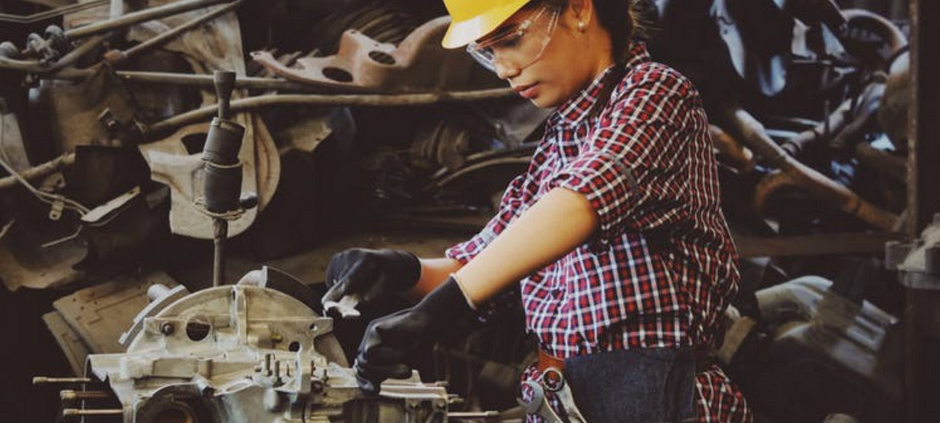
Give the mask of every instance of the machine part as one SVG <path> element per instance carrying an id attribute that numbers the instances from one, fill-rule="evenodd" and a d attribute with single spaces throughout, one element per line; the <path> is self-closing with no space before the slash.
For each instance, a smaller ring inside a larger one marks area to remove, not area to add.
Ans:
<path id="1" fill-rule="evenodd" d="M 359 32 L 354 30 L 347 31 L 340 42 L 338 53 L 334 56 L 322 58 L 314 57 L 301 58 L 297 60 L 298 69 L 288 68 L 277 61 L 268 51 L 252 52 L 253 59 L 278 75 L 301 82 L 348 91 L 364 91 L 389 93 L 396 92 L 400 93 L 451 90 L 464 86 L 468 83 L 472 66 L 471 59 L 461 52 L 442 49 L 440 43 L 449 21 L 448 17 L 440 17 L 420 26 L 396 48 L 393 44 L 381 44 Z"/>
<path id="2" fill-rule="evenodd" d="M 172 416 L 196 423 L 229 422 L 307 422 L 316 423 L 373 421 L 380 422 L 442 422 L 446 420 L 449 399 L 444 387 L 422 384 L 415 373 L 410 379 L 386 381 L 378 398 L 365 397 L 357 386 L 353 370 L 348 367 L 342 354 L 335 355 L 320 348 L 326 343 L 334 343 L 331 319 L 320 317 L 298 300 L 276 290 L 244 284 L 207 289 L 187 296 L 144 319 L 144 330 L 137 335 L 124 354 L 91 355 L 88 360 L 88 374 L 106 382 L 122 406 L 123 421 L 130 423 L 156 423 Z M 160 329 L 169 323 L 180 330 L 168 331 Z M 258 281 L 258 274 L 245 279 Z"/>
<path id="3" fill-rule="evenodd" d="M 779 146 L 767 135 L 763 125 L 746 111 L 740 108 L 729 108 L 722 115 L 722 120 L 731 126 L 732 133 L 739 134 L 741 141 L 759 156 L 764 163 L 775 167 L 786 173 L 793 182 L 809 192 L 812 196 L 837 208 L 877 228 L 890 231 L 895 229 L 899 218 L 892 213 L 882 210 L 873 204 L 863 199 L 846 187 L 833 181 L 824 175 L 795 159 Z M 769 184 L 773 187 L 779 184 Z"/>
<path id="4" fill-rule="evenodd" d="M 167 4 L 125 14 L 116 18 L 90 24 L 67 30 L 64 35 L 71 40 L 75 40 L 133 26 L 142 23 L 205 8 L 217 4 L 230 2 L 233 0 L 182 0 Z"/>
<path id="5" fill-rule="evenodd" d="M 8 290 L 15 291 L 23 287 L 33 289 L 43 289 L 66 285 L 82 279 L 85 273 L 73 267 L 79 263 L 86 257 L 88 252 L 85 246 L 73 236 L 68 236 L 62 241 L 44 247 L 43 244 L 48 243 L 50 238 L 63 239 L 63 229 L 59 225 L 51 224 L 46 217 L 39 217 L 45 220 L 45 227 L 39 227 L 37 222 L 21 218 L 8 231 L 0 241 L 0 278 Z"/>
<path id="6" fill-rule="evenodd" d="M 886 245 L 886 264 L 888 268 L 899 272 L 901 285 L 905 288 L 906 294 L 904 343 L 905 347 L 905 365 L 904 372 L 906 392 L 909 396 L 907 407 L 909 413 L 915 412 L 920 416 L 925 416 L 931 411 L 936 409 L 932 388 L 936 385 L 939 375 L 933 359 L 940 350 L 940 213 L 934 215 L 933 223 L 924 229 L 920 238 L 911 243 L 894 242 Z"/>
<path id="7" fill-rule="evenodd" d="M 186 296 L 190 293 L 186 287 L 182 285 L 178 285 L 172 288 L 162 284 L 157 283 L 150 286 L 147 290 L 147 296 L 150 302 L 139 312 L 138 312 L 133 320 L 133 324 L 130 328 L 123 332 L 118 340 L 121 346 L 125 348 L 129 345 L 130 341 L 136 338 L 143 329 L 145 319 L 155 315 L 174 302 Z M 173 332 L 165 327 L 160 327 L 162 333 Z"/>
<path id="8" fill-rule="evenodd" d="M 112 51 L 105 54 L 105 60 L 113 65 L 121 63 L 157 48 L 183 33 L 213 20 L 237 8 L 244 0 L 235 0 L 230 3 L 219 7 L 212 11 L 204 15 L 189 21 L 124 51 Z"/>
<path id="9" fill-rule="evenodd" d="M 354 5 L 350 7 L 339 8 L 324 18 L 315 26 L 310 38 L 316 42 L 316 50 L 317 56 L 328 56 L 336 54 L 344 34 L 347 30 L 355 30 L 379 43 L 398 45 L 412 33 L 419 25 L 416 19 L 400 9 L 397 5 L 384 2 L 369 2 L 362 5 Z"/>
<path id="10" fill-rule="evenodd" d="M 378 95 L 365 95 L 347 94 L 325 95 L 284 94 L 256 96 L 232 101 L 230 106 L 233 113 L 278 106 L 327 106 L 402 107 L 469 102 L 516 95 L 511 89 L 490 89 L 486 90 L 459 92 L 443 92 L 416 94 Z M 197 110 L 185 113 L 147 127 L 143 133 L 150 138 L 185 125 L 204 120 L 217 112 L 217 106 L 208 106 Z"/>
<path id="11" fill-rule="evenodd" d="M 324 314 L 328 316 L 337 316 L 344 319 L 349 318 L 357 318 L 361 316 L 361 312 L 356 308 L 361 300 L 360 296 L 356 294 L 344 295 L 339 301 L 327 301 L 323 303 Z"/>
<path id="12" fill-rule="evenodd" d="M 99 118 L 105 110 L 109 111 L 110 118 L 117 122 L 133 124 L 135 120 L 135 108 L 131 94 L 110 70 L 102 67 L 91 77 L 77 84 L 58 83 L 43 80 L 34 95 L 36 111 L 45 114 L 43 121 L 55 150 L 63 152 L 74 152 L 77 146 L 89 145 L 108 146 L 118 146 L 129 140 L 120 140 L 113 137 L 106 124 L 100 123 Z"/>
<path id="13" fill-rule="evenodd" d="M 25 144 L 17 117 L 15 114 L 9 112 L 3 99 L 0 99 L 0 155 L 13 169 L 21 174 L 30 168 L 30 164 Z"/>
<path id="14" fill-rule="evenodd" d="M 128 317 L 147 306 L 149 300 L 147 293 L 149 287 L 157 284 L 172 287 L 177 283 L 165 274 L 157 272 L 138 279 L 134 278 L 122 278 L 81 290 L 58 300 L 53 304 L 56 311 L 76 333 L 91 354 L 122 352 L 124 348 L 119 341 L 122 334 L 131 322 Z"/>
<path id="15" fill-rule="evenodd" d="M 891 60 L 908 47 L 908 40 L 904 33 L 891 21 L 873 12 L 862 9 L 844 9 L 840 11 L 846 20 L 846 32 L 840 39 L 847 47 L 849 51 L 853 56 L 872 61 L 865 53 L 846 41 L 847 39 L 856 40 L 862 45 L 874 43 L 871 34 L 881 39 L 883 45 L 875 46 L 881 66 L 891 66 Z"/>
<path id="16" fill-rule="evenodd" d="M 104 5 L 110 2 L 110 0 L 94 0 L 90 1 L 63 5 L 51 5 L 51 9 L 25 16 L 15 15 L 4 13 L 0 13 L 0 22 L 5 22 L 26 25 L 50 19 L 79 11 Z"/>
<path id="17" fill-rule="evenodd" d="M 754 170 L 757 163 L 756 159 L 751 151 L 725 132 L 723 129 L 714 125 L 709 125 L 709 133 L 712 141 L 721 156 L 733 167 L 743 173 L 749 173 Z"/>
<path id="18" fill-rule="evenodd" d="M 471 134 L 470 130 L 447 120 L 441 120 L 424 126 L 419 130 L 411 147 L 411 157 L 415 165 L 427 169 L 434 169 L 445 168 L 451 170 L 456 170 L 463 166 L 471 147 Z"/>
<path id="19" fill-rule="evenodd" d="M 756 292 L 762 324 L 770 332 L 770 350 L 752 364 L 760 368 L 748 373 L 739 362 L 738 381 L 749 394 L 749 400 L 777 419 L 793 421 L 820 421 L 828 414 L 836 411 L 865 416 L 868 423 L 884 423 L 898 421 L 904 394 L 899 370 L 902 362 L 901 330 L 898 319 L 866 301 L 860 304 L 849 300 L 833 291 L 832 282 L 819 277 L 807 276 Z"/>
<path id="20" fill-rule="evenodd" d="M 39 74 L 56 72 L 73 64 L 86 55 L 90 53 L 103 44 L 111 36 L 108 34 L 92 37 L 59 58 L 60 51 L 47 51 L 45 60 L 26 60 L 14 59 L 0 55 L 0 69 L 6 69 Z M 33 48 L 40 49 L 52 49 L 38 45 Z M 34 44 L 39 42 L 37 39 Z"/>
<path id="21" fill-rule="evenodd" d="M 71 369 L 73 375 L 79 375 L 84 374 L 85 364 L 85 359 L 91 352 L 88 347 L 82 340 L 80 336 L 65 320 L 59 312 L 54 311 L 43 315 L 43 320 L 47 328 L 62 351 Z M 46 382 L 43 380 L 37 382 L 34 378 L 34 384 Z"/>
<path id="22" fill-rule="evenodd" d="M 202 239 L 214 239 L 215 231 L 211 217 L 202 214 L 197 207 L 193 207 L 194 201 L 204 196 L 205 167 L 197 154 L 203 150 L 207 129 L 206 124 L 194 124 L 209 120 L 218 108 L 212 105 L 213 112 L 182 124 L 170 127 L 158 134 L 145 131 L 146 141 L 171 134 L 159 141 L 139 146 L 151 167 L 153 179 L 171 187 L 171 201 L 170 224 L 172 233 Z M 208 73 L 210 69 L 231 69 L 238 75 L 245 75 L 245 68 L 242 56 L 241 33 L 237 17 L 230 13 L 219 17 L 210 25 L 204 25 L 182 34 L 165 45 L 165 49 L 182 54 L 196 73 Z M 263 209 L 274 195 L 280 171 L 276 148 L 264 122 L 257 116 L 237 113 L 229 119 L 245 128 L 244 139 L 238 157 L 242 164 L 243 177 L 239 192 L 257 193 L 259 208 Z M 128 35 L 130 39 L 144 42 L 169 29 L 173 23 L 177 26 L 199 17 L 201 12 L 195 11 L 132 27 Z M 247 210 L 238 220 L 229 223 L 228 236 L 238 235 L 249 227 L 257 216 L 258 209 Z M 216 103 L 216 96 L 203 91 L 203 104 Z M 245 93 L 235 91 L 232 98 L 237 98 Z M 149 3 L 163 4 L 165 0 L 153 0 Z"/>
<path id="23" fill-rule="evenodd" d="M 878 112 L 878 119 L 880 124 L 897 150 L 903 152 L 907 152 L 908 134 L 908 117 L 911 81 L 910 68 L 910 54 L 905 53 L 898 56 L 896 60 L 890 65 L 890 72 L 886 82 L 884 96 Z"/>

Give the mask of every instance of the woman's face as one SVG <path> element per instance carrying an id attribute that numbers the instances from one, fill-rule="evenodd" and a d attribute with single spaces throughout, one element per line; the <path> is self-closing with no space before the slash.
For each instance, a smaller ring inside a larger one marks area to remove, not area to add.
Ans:
<path id="1" fill-rule="evenodd" d="M 496 29 L 471 47 L 488 55 L 491 68 L 500 78 L 506 80 L 513 89 L 539 107 L 547 108 L 556 107 L 571 98 L 588 84 L 610 64 L 609 38 L 597 40 L 596 27 L 593 31 L 577 29 L 579 19 L 570 6 L 558 11 L 544 6 L 522 9 Z"/>

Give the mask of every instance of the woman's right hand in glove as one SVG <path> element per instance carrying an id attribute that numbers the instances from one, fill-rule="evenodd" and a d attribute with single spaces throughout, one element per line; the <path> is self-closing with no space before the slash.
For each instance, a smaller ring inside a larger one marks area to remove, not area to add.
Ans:
<path id="1" fill-rule="evenodd" d="M 320 301 L 325 305 L 329 302 L 339 302 L 345 296 L 355 297 L 358 301 L 358 309 L 363 310 L 373 310 L 378 311 L 383 303 L 398 303 L 405 299 L 407 294 L 418 282 L 421 276 L 421 263 L 415 255 L 407 252 L 387 249 L 375 250 L 358 248 L 346 250 L 334 255 L 328 264 L 326 284 L 329 288 Z"/>

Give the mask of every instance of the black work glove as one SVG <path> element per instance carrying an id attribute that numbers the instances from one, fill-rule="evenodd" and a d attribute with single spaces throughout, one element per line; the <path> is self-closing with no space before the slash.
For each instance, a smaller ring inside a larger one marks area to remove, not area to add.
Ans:
<path id="1" fill-rule="evenodd" d="M 454 322 L 472 316 L 474 312 L 454 278 L 450 277 L 415 306 L 375 320 L 371 322 L 361 343 L 354 365 L 359 386 L 366 394 L 375 395 L 379 393 L 381 383 L 388 378 L 404 379 L 410 377 L 412 369 L 407 363 L 408 359 L 423 341 L 442 337 L 452 327 Z"/>
<path id="2" fill-rule="evenodd" d="M 329 289 L 322 297 L 321 302 L 333 301 L 338 302 L 346 295 L 357 295 L 359 299 L 359 309 L 364 310 L 376 310 L 380 302 L 391 299 L 399 300 L 420 280 L 421 264 L 417 257 L 411 253 L 387 249 L 378 250 L 362 249 L 349 249 L 334 255 L 328 264 L 326 285 Z"/>

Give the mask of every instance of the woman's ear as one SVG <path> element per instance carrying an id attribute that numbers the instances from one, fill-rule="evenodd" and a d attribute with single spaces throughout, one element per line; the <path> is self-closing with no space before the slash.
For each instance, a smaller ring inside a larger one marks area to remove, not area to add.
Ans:
<path id="1" fill-rule="evenodd" d="M 568 7 L 572 12 L 574 19 L 574 27 L 578 28 L 578 30 L 582 32 L 590 25 L 593 14 L 593 0 L 569 0 L 569 5 Z"/>

